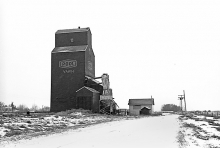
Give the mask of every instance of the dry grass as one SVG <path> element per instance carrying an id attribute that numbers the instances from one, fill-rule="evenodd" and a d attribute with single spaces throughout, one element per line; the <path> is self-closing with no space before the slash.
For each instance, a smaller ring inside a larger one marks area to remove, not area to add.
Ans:
<path id="1" fill-rule="evenodd" d="M 202 130 L 202 128 L 191 123 L 190 124 L 188 123 L 184 123 L 183 126 L 188 128 L 192 128 L 196 130 L 197 129 Z"/>
<path id="2" fill-rule="evenodd" d="M 220 119 L 220 116 L 215 116 L 212 118 L 216 119 Z"/>
<path id="3" fill-rule="evenodd" d="M 183 132 L 181 131 L 179 131 L 177 137 L 177 141 L 179 144 L 179 148 L 183 148 L 187 146 L 187 141 L 185 140 L 185 136 Z"/>
<path id="4" fill-rule="evenodd" d="M 2 120 L 0 120 L 0 124 L 4 124 L 4 121 Z"/>
<path id="5" fill-rule="evenodd" d="M 219 131 L 220 133 L 220 125 L 219 127 L 215 127 L 217 131 Z"/>
<path id="6" fill-rule="evenodd" d="M 22 133 L 22 131 L 20 130 L 11 130 L 4 135 L 7 137 L 16 136 L 17 135 L 21 135 Z"/>
<path id="7" fill-rule="evenodd" d="M 93 113 L 89 110 L 77 109 L 70 109 L 72 110 L 62 111 L 55 114 L 57 116 L 71 116 L 72 112 L 73 113 L 79 112 L 85 115 L 91 114 L 90 115 Z"/>
<path id="8" fill-rule="evenodd" d="M 0 120 L 0 127 L 4 122 L 11 123 L 15 122 L 20 122 L 29 123 L 28 126 L 22 125 L 8 125 L 4 126 L 7 130 L 5 135 L 4 136 L 0 138 L 0 144 L 6 141 L 16 141 L 22 139 L 31 139 L 31 138 L 43 135 L 49 135 L 51 134 L 63 132 L 69 130 L 73 130 L 79 128 L 84 128 L 84 127 L 100 123 L 113 121 L 114 120 L 127 119 L 131 119 L 126 116 L 125 117 L 109 115 L 104 115 L 91 113 L 91 111 L 78 109 L 71 109 L 73 110 L 62 111 L 64 112 L 52 113 L 43 113 L 31 114 L 29 118 L 39 118 L 40 120 L 35 123 L 35 121 L 22 121 L 22 118 L 27 116 L 21 114 L 17 114 L 12 117 L 14 118 L 10 118 L 11 115 L 7 115 L 3 116 L 4 120 Z M 62 119 L 58 119 L 58 120 L 62 120 L 64 123 L 55 124 L 51 125 L 46 125 L 51 122 L 49 122 L 44 119 L 45 117 L 49 117 L 50 115 L 54 115 L 58 118 L 62 117 Z M 69 120 L 67 119 L 74 119 L 72 118 L 82 119 L 78 124 L 74 123 L 73 122 L 74 126 L 68 126 Z M 87 119 L 87 117 L 94 119 L 94 121 L 92 120 L 83 120 L 83 119 Z"/>
<path id="9" fill-rule="evenodd" d="M 213 135 L 210 137 L 220 140 L 220 136 L 214 135 Z"/>

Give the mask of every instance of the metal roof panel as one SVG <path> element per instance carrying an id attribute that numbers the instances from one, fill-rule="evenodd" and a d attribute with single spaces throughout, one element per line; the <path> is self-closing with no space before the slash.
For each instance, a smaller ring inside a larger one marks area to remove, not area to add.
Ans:
<path id="1" fill-rule="evenodd" d="M 59 47 L 55 47 L 52 52 L 52 53 L 63 52 L 73 52 L 86 51 L 87 47 L 89 46 L 87 45 L 84 45 L 80 46 L 71 46 Z"/>
<path id="2" fill-rule="evenodd" d="M 83 28 L 69 29 L 65 29 L 59 30 L 55 33 L 58 34 L 65 33 L 78 32 L 82 32 L 89 31 L 90 30 L 89 26 L 88 28 Z"/>
<path id="3" fill-rule="evenodd" d="M 147 99 L 148 98 L 144 99 L 129 99 L 129 101 L 128 105 L 154 105 L 154 99 L 153 98 Z"/>

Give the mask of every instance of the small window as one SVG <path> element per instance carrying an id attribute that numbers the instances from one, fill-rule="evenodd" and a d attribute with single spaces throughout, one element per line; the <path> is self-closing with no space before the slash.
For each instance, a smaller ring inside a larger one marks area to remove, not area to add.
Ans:
<path id="1" fill-rule="evenodd" d="M 141 105 L 135 105 L 134 104 L 133 109 L 141 109 Z"/>

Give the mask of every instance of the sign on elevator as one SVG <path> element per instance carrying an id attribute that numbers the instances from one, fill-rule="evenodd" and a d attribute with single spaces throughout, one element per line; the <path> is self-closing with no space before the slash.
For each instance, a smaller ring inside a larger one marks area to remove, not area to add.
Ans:
<path id="1" fill-rule="evenodd" d="M 65 60 L 59 61 L 59 67 L 62 68 L 70 68 L 78 66 L 77 65 L 77 61 L 76 60 L 72 60 L 69 59 Z"/>

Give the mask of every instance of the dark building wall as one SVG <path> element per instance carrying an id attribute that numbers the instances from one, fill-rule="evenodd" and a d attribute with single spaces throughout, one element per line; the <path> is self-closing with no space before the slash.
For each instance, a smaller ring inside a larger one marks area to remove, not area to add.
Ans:
<path id="1" fill-rule="evenodd" d="M 88 44 L 90 47 L 91 49 L 92 47 L 92 34 L 90 29 L 89 28 L 88 32 L 87 36 L 88 34 Z"/>
<path id="2" fill-rule="evenodd" d="M 82 97 L 77 97 L 77 109 L 92 110 L 92 99 L 94 98 L 86 96 L 80 96 Z"/>
<path id="3" fill-rule="evenodd" d="M 92 47 L 92 35 L 90 30 L 88 30 L 88 34 L 86 35 L 88 35 L 87 40 L 88 38 L 88 47 L 85 53 L 85 73 L 86 75 L 91 77 L 94 78 L 95 78 L 95 57 Z"/>
<path id="4" fill-rule="evenodd" d="M 85 88 L 82 88 L 82 89 L 78 91 L 76 95 L 77 99 L 77 108 L 80 108 L 92 110 L 95 113 L 99 113 L 99 107 L 100 97 L 99 93 L 95 92 L 93 92 Z M 88 106 L 89 105 L 91 106 Z"/>
<path id="5" fill-rule="evenodd" d="M 93 107 L 92 108 L 93 112 L 98 113 L 99 113 L 100 107 L 99 109 L 100 105 L 100 94 L 96 93 L 93 93 Z"/>
<path id="6" fill-rule="evenodd" d="M 92 77 L 90 78 L 95 78 L 95 58 L 92 48 L 88 47 L 86 51 L 85 52 L 85 73 L 86 75 Z"/>
<path id="7" fill-rule="evenodd" d="M 76 106 L 76 90 L 80 89 L 84 85 L 85 73 L 85 52 L 59 52 L 57 53 L 52 53 L 51 81 L 51 111 L 60 111 L 69 109 L 77 107 Z M 70 68 L 64 68 L 60 67 L 60 62 L 64 61 L 65 60 L 70 61 L 72 60 L 77 62 L 77 66 Z"/>
<path id="8" fill-rule="evenodd" d="M 55 46 L 58 47 L 72 46 L 87 45 L 88 43 L 88 34 L 85 30 L 84 32 L 77 32 L 61 33 L 56 33 L 55 36 Z"/>

